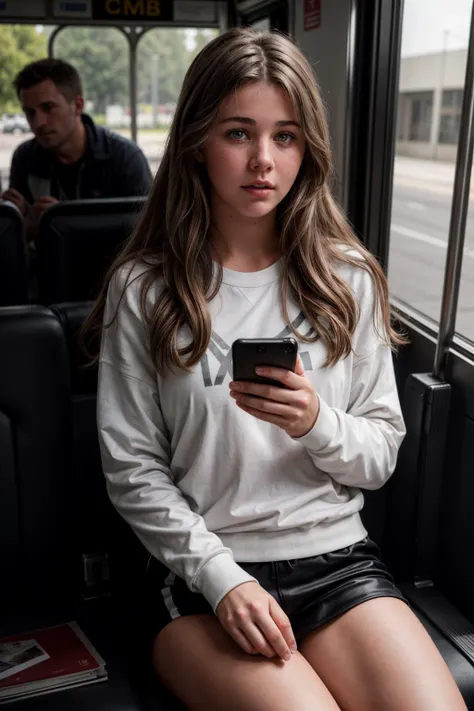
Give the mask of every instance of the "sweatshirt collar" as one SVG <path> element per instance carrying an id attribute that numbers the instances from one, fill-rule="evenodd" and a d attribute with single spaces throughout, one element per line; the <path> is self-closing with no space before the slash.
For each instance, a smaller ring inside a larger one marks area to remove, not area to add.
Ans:
<path id="1" fill-rule="evenodd" d="M 223 267 L 223 284 L 245 288 L 251 288 L 262 287 L 280 280 L 282 265 L 282 260 L 280 259 L 267 268 L 253 272 L 242 272 L 233 270 Z M 217 271 L 217 264 L 214 262 L 214 270 Z"/>

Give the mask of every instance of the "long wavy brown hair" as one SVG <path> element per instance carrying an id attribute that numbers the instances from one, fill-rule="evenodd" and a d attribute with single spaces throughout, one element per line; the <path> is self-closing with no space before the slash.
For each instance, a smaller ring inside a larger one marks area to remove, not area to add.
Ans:
<path id="1" fill-rule="evenodd" d="M 351 353 L 351 339 L 358 321 L 358 306 L 351 288 L 336 271 L 342 262 L 364 269 L 371 275 L 375 289 L 374 314 L 382 337 L 393 347 L 405 341 L 391 325 L 387 280 L 378 262 L 355 236 L 330 191 L 332 160 L 325 110 L 311 66 L 292 40 L 277 32 L 264 32 L 246 28 L 234 28 L 215 38 L 196 57 L 187 71 L 163 156 L 150 193 L 135 230 L 108 271 L 97 301 L 82 331 L 87 337 L 109 326 L 103 323 L 108 284 L 116 270 L 130 263 L 130 275 L 134 264 L 143 265 L 140 293 L 141 307 L 148 331 L 150 349 L 157 371 L 162 374 L 168 368 L 191 369 L 205 354 L 211 335 L 211 322 L 208 305 L 218 292 L 222 279 L 222 268 L 218 266 L 218 278 L 214 279 L 210 237 L 211 225 L 209 182 L 205 170 L 195 157 L 210 135 L 221 104 L 229 93 L 251 83 L 262 82 L 272 83 L 286 91 L 296 110 L 306 142 L 305 154 L 297 177 L 289 193 L 276 209 L 282 259 L 281 297 L 284 317 L 296 337 L 309 343 L 321 338 L 327 349 L 326 365 L 330 366 Z M 315 335 L 306 337 L 291 326 L 286 301 L 291 294 L 313 327 Z M 148 291 L 157 280 L 161 281 L 160 295 L 152 309 L 145 308 Z M 193 337 L 188 346 L 178 347 L 178 332 L 186 323 Z M 124 290 L 132 283 L 128 277 Z"/>

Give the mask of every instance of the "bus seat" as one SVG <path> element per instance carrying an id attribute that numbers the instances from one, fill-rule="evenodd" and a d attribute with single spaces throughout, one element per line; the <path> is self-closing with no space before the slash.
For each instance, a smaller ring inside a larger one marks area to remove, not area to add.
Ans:
<path id="1" fill-rule="evenodd" d="M 0 308 L 0 538 L 2 545 L 2 582 L 0 586 L 0 636 L 23 632 L 76 619 L 107 662 L 109 679 L 103 684 L 65 690 L 54 694 L 22 700 L 22 711 L 52 711 L 67 708 L 73 711 L 141 711 L 146 708 L 152 711 L 176 711 L 177 707 L 165 694 L 153 693 L 145 708 L 131 677 L 128 657 L 130 650 L 123 628 L 124 609 L 117 611 L 109 599 L 84 602 L 79 595 L 77 568 L 78 555 L 77 532 L 84 524 L 84 517 L 78 517 L 73 466 L 73 424 L 66 338 L 57 317 L 50 309 L 36 305 Z"/>
<path id="2" fill-rule="evenodd" d="M 112 506 L 108 498 L 101 464 L 96 421 L 97 367 L 86 367 L 88 361 L 80 346 L 79 331 L 92 306 L 92 302 L 82 302 L 57 304 L 50 306 L 62 326 L 67 345 L 72 399 L 76 478 L 78 483 L 76 497 L 83 522 L 79 544 L 83 559 L 92 559 L 98 562 L 97 574 L 110 573 L 110 580 L 84 580 L 84 565 L 82 593 L 84 597 L 112 593 L 114 609 L 119 610 L 122 634 L 128 641 L 128 647 L 135 652 L 127 661 L 137 695 L 149 711 L 177 711 L 182 708 L 176 700 L 155 681 L 150 664 L 146 657 L 146 607 L 143 602 L 145 576 L 147 568 L 148 554 L 138 539 Z M 105 567 L 100 563 L 105 557 L 106 563 Z"/>
<path id="3" fill-rule="evenodd" d="M 9 202 L 0 200 L 0 306 L 28 304 L 28 274 L 26 244 L 24 236 L 24 227 L 22 215 L 16 206 Z"/>
<path id="4" fill-rule="evenodd" d="M 379 490 L 364 490 L 364 506 L 361 512 L 361 518 L 371 538 L 381 549 L 385 555 L 391 538 L 391 532 L 389 522 L 390 491 L 396 482 L 397 476 L 396 471 L 387 483 Z M 396 358 L 394 356 L 394 366 L 396 371 L 397 365 Z"/>
<path id="5" fill-rule="evenodd" d="M 62 327 L 67 347 L 69 374 L 71 385 L 74 444 L 74 461 L 77 486 L 76 494 L 78 507 L 83 524 L 79 543 L 82 560 L 82 577 L 84 586 L 83 595 L 95 594 L 107 588 L 109 580 L 107 549 L 107 540 L 111 532 L 114 513 L 107 494 L 105 482 L 102 472 L 96 425 L 96 406 L 97 372 L 96 368 L 86 368 L 86 359 L 79 346 L 78 333 L 81 326 L 92 306 L 91 302 L 78 302 L 51 306 Z"/>
<path id="6" fill-rule="evenodd" d="M 137 587 L 138 579 L 145 574 L 148 556 L 136 537 L 110 503 L 102 470 L 96 423 L 97 367 L 91 367 L 79 343 L 79 331 L 92 306 L 92 302 L 53 304 L 50 308 L 55 312 L 63 328 L 67 344 L 72 395 L 76 470 L 81 508 L 87 518 L 87 527 L 83 528 L 81 542 L 82 554 L 92 556 L 99 574 L 102 566 L 102 572 L 108 575 L 110 564 L 113 568 L 111 584 L 125 600 Z M 97 581 L 98 586 L 108 585 L 109 580 Z"/>
<path id="7" fill-rule="evenodd" d="M 93 301 L 80 301 L 78 302 L 52 304 L 50 307 L 58 318 L 63 328 L 67 344 L 72 392 L 76 395 L 95 395 L 97 388 L 97 367 L 85 367 L 89 364 L 86 356 L 81 348 L 78 336 L 83 323 L 92 310 Z"/>
<path id="8" fill-rule="evenodd" d="M 408 481 L 399 467 L 406 441 L 401 446 L 397 465 L 393 474 L 388 481 L 380 490 L 364 490 L 364 506 L 361 512 L 361 518 L 371 538 L 381 549 L 384 560 L 396 578 L 405 580 L 410 570 L 408 565 L 398 565 L 398 560 L 407 561 L 411 558 L 414 530 L 411 524 L 415 497 L 416 493 L 412 482 Z M 410 421 L 409 412 L 410 404 L 404 396 L 403 388 L 397 379 L 401 408 L 406 421 Z M 402 520 L 408 532 L 406 536 L 400 536 L 397 524 Z M 396 356 L 394 356 L 394 367 L 396 376 L 399 365 Z M 393 554 L 396 549 L 396 558 Z"/>
<path id="9" fill-rule="evenodd" d="M 420 593 L 433 599 L 431 605 L 436 608 L 438 621 L 442 626 L 435 623 L 417 592 L 418 583 L 414 585 L 414 551 L 418 544 L 416 520 L 419 494 L 419 483 L 411 470 L 417 466 L 418 455 L 413 446 L 413 437 L 418 438 L 421 433 L 412 431 L 414 424 L 414 397 L 407 381 L 400 392 L 400 400 L 408 431 L 407 436 L 402 444 L 395 473 L 381 490 L 364 492 L 365 503 L 361 516 L 368 533 L 381 546 L 382 556 L 397 583 L 408 598 L 414 612 L 426 628 L 451 671 L 469 709 L 474 709 L 474 667 L 462 650 L 462 645 L 450 640 L 442 631 L 451 628 L 459 640 L 472 636 L 472 625 L 445 600 L 441 600 L 435 588 L 421 584 Z M 395 358 L 395 370 L 397 375 L 398 364 Z M 414 456 L 416 461 L 410 461 Z"/>
<path id="10" fill-rule="evenodd" d="M 129 607 L 134 595 L 140 595 L 147 569 L 148 555 L 139 540 L 119 515 L 110 502 L 102 469 L 96 422 L 97 376 L 97 366 L 91 367 L 80 345 L 79 331 L 92 306 L 92 301 L 52 305 L 51 309 L 55 312 L 63 328 L 68 349 L 70 378 L 72 387 L 72 403 L 78 504 L 88 525 L 82 527 L 80 546 L 85 567 L 90 559 L 96 570 L 96 579 L 86 579 L 83 572 L 83 595 L 111 593 Z M 130 635 L 139 625 L 139 619 L 130 619 Z M 138 599 L 137 604 L 130 607 L 138 611 L 143 608 Z M 98 579 L 105 574 L 105 579 Z"/>
<path id="11" fill-rule="evenodd" d="M 146 198 L 135 197 L 130 198 L 91 200 L 82 200 L 58 203 L 47 210 L 40 219 L 37 244 L 38 256 L 38 279 L 39 299 L 41 303 L 47 305 L 55 303 L 74 302 L 94 299 L 100 288 L 101 281 L 114 257 L 131 232 Z"/>
<path id="12" fill-rule="evenodd" d="M 57 319 L 49 309 L 32 305 L 0 308 L 0 539 L 5 546 L 5 558 L 2 562 L 2 582 L 0 596 L 6 595 L 12 608 L 21 610 L 25 603 L 25 592 L 30 604 L 33 590 L 38 601 L 54 603 L 71 592 L 73 576 L 70 546 L 74 523 L 67 503 L 72 497 L 72 479 L 65 474 L 70 466 L 72 449 L 72 424 L 70 416 L 70 389 L 64 340 Z"/>
<path id="13" fill-rule="evenodd" d="M 368 490 L 363 492 L 364 496 L 364 506 L 361 512 L 362 521 L 372 540 L 383 550 L 385 546 L 387 530 L 387 485 L 378 490 Z"/>

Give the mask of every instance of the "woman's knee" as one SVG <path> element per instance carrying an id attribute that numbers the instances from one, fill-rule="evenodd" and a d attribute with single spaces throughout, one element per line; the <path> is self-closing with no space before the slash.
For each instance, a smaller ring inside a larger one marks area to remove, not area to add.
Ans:
<path id="1" fill-rule="evenodd" d="M 297 711 L 341 711 L 332 696 L 306 660 L 298 653 L 287 663 L 257 655 L 253 656 L 241 651 L 215 618 L 203 615 L 180 618 L 171 623 L 160 633 L 155 641 L 153 652 L 154 667 L 160 680 L 192 711 L 219 711 L 224 708 L 228 711 L 286 711 L 291 708 Z"/>

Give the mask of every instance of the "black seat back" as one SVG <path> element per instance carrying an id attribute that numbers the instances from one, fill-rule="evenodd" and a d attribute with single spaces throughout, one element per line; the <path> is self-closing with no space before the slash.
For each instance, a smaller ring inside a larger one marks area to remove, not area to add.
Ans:
<path id="1" fill-rule="evenodd" d="M 97 567 L 87 583 L 87 569 L 83 571 L 86 579 L 83 591 L 85 595 L 96 594 L 113 588 L 125 597 L 128 587 L 138 588 L 139 579 L 146 570 L 147 555 L 143 547 L 127 525 L 114 509 L 109 499 L 102 469 L 96 421 L 97 379 L 97 367 L 86 367 L 90 364 L 80 345 L 79 332 L 84 321 L 92 307 L 92 302 L 79 302 L 58 304 L 51 306 L 63 327 L 68 349 L 73 410 L 76 474 L 78 484 L 76 498 L 78 508 L 85 523 L 81 529 L 79 543 L 85 566 Z M 110 573 L 111 579 L 101 579 Z M 91 344 L 95 352 L 98 344 Z"/>
<path id="2" fill-rule="evenodd" d="M 444 458 L 439 454 L 446 428 L 442 426 L 434 435 L 430 431 L 430 413 L 440 397 L 445 398 L 445 388 L 430 398 L 427 386 L 430 376 L 411 375 L 399 385 L 401 406 L 407 429 L 407 434 L 401 446 L 395 471 L 386 485 L 381 490 L 364 492 L 365 504 L 360 516 L 370 536 L 381 547 L 384 560 L 397 581 L 411 581 L 416 574 L 420 546 L 429 549 L 429 568 L 434 569 L 436 551 L 436 526 L 433 522 L 437 508 L 430 498 L 439 496 L 440 480 Z M 433 454 L 428 468 L 425 461 L 431 450 L 426 445 L 426 437 L 431 437 Z M 439 412 L 446 420 L 449 410 L 444 398 Z M 395 359 L 395 374 L 402 364 Z M 427 529 L 424 522 L 427 518 Z"/>
<path id="3" fill-rule="evenodd" d="M 125 593 L 115 606 L 113 600 L 91 600 L 85 605 L 79 598 L 78 554 L 81 549 L 81 531 L 89 525 L 88 513 L 77 504 L 82 482 L 75 482 L 72 428 L 71 392 L 65 332 L 75 332 L 75 319 L 82 321 L 78 310 L 74 309 L 62 325 L 50 309 L 38 306 L 0 308 L 0 546 L 1 560 L 0 609 L 0 636 L 76 620 L 107 663 L 109 681 L 84 692 L 80 689 L 62 692 L 58 708 L 91 709 L 182 709 L 168 693 L 159 687 L 149 671 L 149 651 L 142 643 L 142 628 L 146 629 L 145 619 L 137 629 L 136 611 L 143 609 L 143 598 L 128 599 Z M 131 570 L 128 576 L 130 585 L 137 583 Z M 77 390 L 86 388 L 76 380 L 73 385 Z M 94 492 L 90 490 L 88 500 L 94 499 Z M 49 701 L 40 708 L 53 707 Z M 133 684 L 126 678 L 133 675 Z"/>
<path id="4" fill-rule="evenodd" d="M 109 586 L 108 558 L 109 538 L 114 520 L 114 513 L 107 494 L 105 481 L 102 471 L 96 421 L 97 368 L 86 368 L 87 360 L 81 349 L 79 341 L 79 331 L 92 306 L 92 302 L 78 302 L 51 306 L 62 326 L 67 343 L 69 368 L 72 392 L 72 404 L 75 458 L 75 472 L 77 484 L 76 495 L 76 503 L 82 523 L 78 544 L 82 559 L 83 596 L 102 594 Z"/>
<path id="5" fill-rule="evenodd" d="M 91 312 L 93 305 L 93 301 L 79 301 L 77 302 L 52 304 L 50 307 L 59 320 L 65 334 L 68 351 L 72 393 L 74 397 L 82 396 L 96 400 L 97 382 L 97 367 L 87 367 L 89 363 L 87 358 L 81 347 L 79 339 L 79 332 L 86 318 Z M 95 343 L 94 348 L 99 344 Z"/>
<path id="6" fill-rule="evenodd" d="M 408 517 L 415 493 L 412 488 L 405 489 L 405 477 L 401 470 L 403 458 L 402 451 L 406 443 L 402 443 L 402 448 L 396 469 L 389 481 L 381 489 L 373 491 L 364 491 L 364 506 L 360 516 L 372 540 L 376 542 L 381 549 L 384 560 L 397 577 L 404 579 L 407 570 L 394 569 L 393 551 L 397 549 L 399 557 L 405 557 L 413 542 L 413 537 L 408 536 L 403 539 L 403 547 L 400 537 L 400 520 L 404 520 Z M 403 414 L 407 420 L 407 402 L 402 391 L 400 399 Z M 398 361 L 394 359 L 395 374 L 397 375 Z M 397 516 L 393 515 L 396 510 Z"/>
<path id="7" fill-rule="evenodd" d="M 361 512 L 362 521 L 368 532 L 371 539 L 385 552 L 388 534 L 387 515 L 388 485 L 376 491 L 364 491 L 364 506 Z"/>
<path id="8" fill-rule="evenodd" d="M 24 225 L 21 213 L 11 202 L 0 201 L 0 306 L 28 304 L 28 279 L 26 245 L 24 237 Z"/>
<path id="9" fill-rule="evenodd" d="M 29 609 L 36 604 L 60 604 L 72 594 L 77 570 L 77 559 L 74 542 L 77 523 L 74 514 L 74 493 L 72 427 L 70 404 L 70 387 L 65 340 L 59 323 L 51 310 L 38 306 L 0 308 L 0 543 L 2 554 L 2 583 L 0 587 L 0 609 L 9 615 L 27 604 Z"/>
<path id="10" fill-rule="evenodd" d="M 38 278 L 39 296 L 41 303 L 46 304 L 83 301 L 94 299 L 97 295 L 104 276 L 110 264 L 132 231 L 146 198 L 135 197 L 117 199 L 85 200 L 59 203 L 45 211 L 40 221 L 37 246 L 38 250 Z"/>

